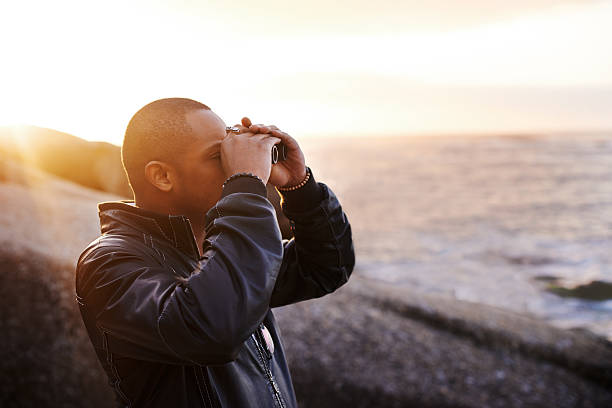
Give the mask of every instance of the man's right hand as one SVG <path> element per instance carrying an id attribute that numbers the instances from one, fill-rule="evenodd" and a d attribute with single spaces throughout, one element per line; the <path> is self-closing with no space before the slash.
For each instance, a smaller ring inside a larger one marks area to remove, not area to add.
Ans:
<path id="1" fill-rule="evenodd" d="M 272 146 L 281 142 L 280 138 L 266 134 L 245 132 L 247 133 L 229 133 L 222 142 L 220 148 L 222 164 L 227 177 L 240 172 L 250 172 L 260 177 L 265 185 L 269 179 L 272 165 L 271 158 L 271 154 Z"/>

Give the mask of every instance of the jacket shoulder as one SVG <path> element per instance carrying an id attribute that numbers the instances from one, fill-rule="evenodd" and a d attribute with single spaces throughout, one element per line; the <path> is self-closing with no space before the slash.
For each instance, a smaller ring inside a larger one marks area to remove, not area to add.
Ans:
<path id="1" fill-rule="evenodd" d="M 139 248 L 142 244 L 132 237 L 109 234 L 104 234 L 90 242 L 81 253 L 77 261 L 75 272 L 75 281 L 77 292 L 85 280 L 89 280 L 94 274 L 101 273 L 105 266 L 110 266 L 109 262 L 113 259 L 117 260 L 128 257 L 132 259 L 137 258 L 146 259 L 147 255 L 143 248 Z"/>
<path id="2" fill-rule="evenodd" d="M 84 259 L 94 253 L 101 254 L 99 253 L 114 251 L 124 251 L 128 248 L 134 248 L 137 240 L 132 237 L 122 235 L 110 234 L 103 234 L 98 237 L 89 243 L 81 253 L 76 264 L 81 264 Z"/>

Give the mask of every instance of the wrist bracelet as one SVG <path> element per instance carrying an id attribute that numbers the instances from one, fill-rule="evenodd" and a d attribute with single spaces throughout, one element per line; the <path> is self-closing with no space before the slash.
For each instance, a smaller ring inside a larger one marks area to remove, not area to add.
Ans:
<path id="1" fill-rule="evenodd" d="M 307 167 L 307 173 L 305 178 L 298 184 L 293 186 L 287 187 L 278 187 L 276 188 L 280 191 L 292 191 L 302 187 L 307 183 L 310 178 L 310 171 Z"/>
<path id="2" fill-rule="evenodd" d="M 221 188 L 225 188 L 226 184 L 232 180 L 233 180 L 240 177 L 251 177 L 256 179 L 260 181 L 265 187 L 265 184 L 262 179 L 258 176 L 252 173 L 248 172 L 240 172 L 232 175 L 225 180 Z"/>

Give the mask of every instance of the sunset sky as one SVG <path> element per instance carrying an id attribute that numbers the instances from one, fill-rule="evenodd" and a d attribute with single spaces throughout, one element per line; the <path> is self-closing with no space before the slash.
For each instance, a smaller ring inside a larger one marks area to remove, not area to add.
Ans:
<path id="1" fill-rule="evenodd" d="M 0 125 L 31 124 L 60 130 L 91 140 L 105 140 L 120 145 L 129 117 L 145 104 L 158 98 L 174 96 L 189 97 L 207 104 L 231 125 L 247 114 L 256 122 L 273 123 L 297 137 L 313 135 L 343 135 L 463 133 L 612 129 L 612 1 L 515 0 L 399 1 L 207 1 L 27 1 L 5 2 L 0 7 Z"/>

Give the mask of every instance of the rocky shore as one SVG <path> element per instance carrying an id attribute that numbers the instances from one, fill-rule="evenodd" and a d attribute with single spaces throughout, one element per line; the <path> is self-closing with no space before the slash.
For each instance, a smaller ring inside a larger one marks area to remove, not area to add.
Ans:
<path id="1" fill-rule="evenodd" d="M 590 332 L 560 330 L 535 318 L 493 307 L 400 289 L 361 278 L 358 269 L 349 284 L 331 296 L 282 308 L 275 313 L 280 322 L 299 398 L 304 406 L 337 407 L 605 407 L 612 404 L 612 344 Z"/>
<path id="2" fill-rule="evenodd" d="M 279 321 L 300 407 L 612 407 L 612 344 L 588 332 L 557 329 L 536 318 L 493 307 L 398 288 L 366 278 L 358 267 L 348 283 L 330 296 L 273 309 Z M 95 203 L 119 197 L 85 188 L 38 171 L 4 160 L 0 168 L 0 325 L 3 333 L 0 348 L 0 407 L 112 407 L 115 402 L 84 330 L 74 298 L 74 266 L 81 249 L 99 233 Z"/>

